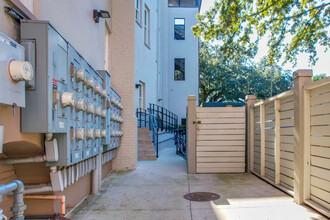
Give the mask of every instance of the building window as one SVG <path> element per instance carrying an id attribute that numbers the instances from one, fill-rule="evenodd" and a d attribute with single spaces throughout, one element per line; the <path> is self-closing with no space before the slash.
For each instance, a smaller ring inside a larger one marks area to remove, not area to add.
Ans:
<path id="1" fill-rule="evenodd" d="M 139 108 L 145 109 L 145 83 L 141 81 L 138 82 L 142 85 L 139 88 Z"/>
<path id="2" fill-rule="evenodd" d="M 174 30 L 175 40 L 185 40 L 185 19 L 180 18 L 179 20 L 179 18 L 175 18 L 174 25 Z"/>
<path id="3" fill-rule="evenodd" d="M 145 6 L 144 15 L 144 35 L 145 45 L 150 48 L 150 11 L 146 4 Z"/>
<path id="4" fill-rule="evenodd" d="M 197 5 L 197 0 L 168 0 L 168 6 L 176 6 L 191 7 L 196 7 Z"/>
<path id="5" fill-rule="evenodd" d="M 174 80 L 185 80 L 185 59 L 183 58 L 175 58 L 175 67 L 174 76 Z"/>
<path id="6" fill-rule="evenodd" d="M 135 17 L 136 22 L 141 26 L 142 15 L 141 10 L 142 0 L 136 0 L 136 4 Z"/>

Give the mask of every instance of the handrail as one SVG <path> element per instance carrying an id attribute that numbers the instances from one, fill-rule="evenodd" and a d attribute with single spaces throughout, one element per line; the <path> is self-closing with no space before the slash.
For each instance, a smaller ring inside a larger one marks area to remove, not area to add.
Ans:
<path id="1" fill-rule="evenodd" d="M 147 128 L 148 127 L 151 132 L 152 140 L 155 148 L 156 154 L 157 159 L 158 157 L 158 153 L 159 135 L 162 135 L 167 133 L 171 133 L 175 132 L 176 129 L 178 129 L 178 116 L 175 114 L 160 106 L 153 104 L 149 104 L 150 107 L 146 109 L 141 108 L 137 108 L 136 111 L 137 122 L 137 126 L 141 128 L 143 127 Z M 163 132 L 158 132 L 161 130 Z"/>
<path id="2" fill-rule="evenodd" d="M 155 115 L 156 118 L 158 122 L 159 129 L 163 130 L 170 131 L 174 129 L 178 128 L 178 116 L 172 112 L 158 105 L 149 103 L 150 109 L 152 114 Z"/>
<path id="3" fill-rule="evenodd" d="M 156 152 L 156 156 L 158 159 L 158 135 L 159 129 L 157 123 L 157 121 L 155 115 L 152 114 L 150 109 L 148 109 L 149 115 L 149 130 L 150 130 L 152 134 L 152 138 Z"/>

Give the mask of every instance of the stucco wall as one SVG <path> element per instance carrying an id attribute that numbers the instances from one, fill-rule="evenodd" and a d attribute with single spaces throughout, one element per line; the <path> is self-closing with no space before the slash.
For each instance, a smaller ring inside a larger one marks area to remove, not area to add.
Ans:
<path id="1" fill-rule="evenodd" d="M 157 30 L 158 21 L 157 8 L 157 1 L 151 0 L 142 0 L 142 8 L 141 6 L 142 19 L 141 26 L 135 21 L 135 83 L 139 83 L 139 81 L 145 82 L 145 107 L 148 108 L 149 103 L 157 104 L 157 66 L 158 41 Z M 145 45 L 144 40 L 144 14 L 145 4 L 150 10 L 150 46 L 149 48 Z M 138 100 L 139 93 L 139 89 L 135 89 L 135 107 L 138 108 L 139 106 L 139 98 Z"/>
<path id="2" fill-rule="evenodd" d="M 96 24 L 93 20 L 92 13 L 92 9 L 99 9 L 110 10 L 111 1 L 105 0 L 80 0 L 78 5 L 76 0 L 60 0 L 56 1 L 46 0 L 24 0 L 23 3 L 40 18 L 44 20 L 49 20 L 63 35 L 86 59 L 96 69 L 104 69 L 104 46 L 105 42 L 104 38 L 106 25 L 104 19 L 100 19 L 100 23 Z M 5 154 L 0 155 L 1 158 L 8 157 L 26 157 L 44 154 L 44 134 L 25 134 L 20 132 L 20 109 L 16 107 L 14 112 L 12 107 L 8 107 L 0 106 L 0 124 L 5 126 L 4 145 L 4 150 Z M 20 179 L 26 184 L 50 183 L 49 173 L 50 169 L 43 163 L 35 163 L 33 164 L 20 164 L 12 166 L 4 165 L 0 165 L 0 184 L 4 184 L 16 179 Z M 56 194 L 66 195 L 68 208 L 75 206 L 78 202 L 90 193 L 91 181 L 91 175 L 87 175 L 69 187 L 63 192 Z M 0 0 L 0 31 L 19 42 L 20 30 L 20 24 L 4 13 L 3 7 L 8 5 L 5 0 Z M 53 212 L 59 212 L 59 202 L 39 200 L 26 200 L 27 206 L 26 214 L 45 214 Z M 4 210 L 4 214 L 8 216 L 12 215 L 10 208 L 12 205 L 12 201 L 11 197 L 4 196 L 0 206 Z M 103 176 L 105 176 L 111 171 L 112 161 L 103 165 Z M 111 26 L 111 22 L 108 18 L 108 25 Z"/>
<path id="3" fill-rule="evenodd" d="M 198 8 L 169 7 L 166 4 L 166 8 L 163 8 L 163 26 L 164 36 L 162 41 L 163 43 L 163 92 L 164 106 L 179 116 L 179 120 L 186 117 L 186 113 L 187 99 L 188 95 L 196 95 L 198 101 L 199 73 L 199 63 L 198 40 L 193 35 L 191 27 L 197 23 L 196 15 L 198 11 Z M 185 81 L 174 81 L 174 58 L 185 58 Z M 185 40 L 174 40 L 174 18 L 185 18 Z M 163 2 L 163 7 L 165 7 L 165 2 Z"/>
<path id="4" fill-rule="evenodd" d="M 95 23 L 93 19 L 93 9 L 110 11 L 110 3 L 106 0 L 99 0 L 95 1 L 91 0 L 79 0 L 79 5 L 76 0 L 41 0 L 41 19 L 50 21 L 60 33 L 64 35 L 65 37 L 94 68 L 95 69 L 104 69 L 104 53 L 105 19 L 100 18 L 100 23 Z"/>
<path id="5" fill-rule="evenodd" d="M 28 156 L 39 155 L 43 153 L 43 135 L 37 134 L 24 134 L 20 132 L 20 108 L 16 107 L 14 109 L 9 106 L 0 106 L 0 125 L 4 125 L 4 154 L 0 154 L 0 158 L 5 158 L 8 156 L 14 157 L 18 157 L 24 155 L 28 152 Z M 2 0 L 0 3 L 0 32 L 4 33 L 19 43 L 20 30 L 20 26 L 18 22 L 13 19 L 3 11 L 5 6 L 10 6 L 6 1 Z M 0 165 L 0 184 L 7 184 L 13 180 L 18 179 L 24 174 L 24 170 L 27 171 L 31 168 L 28 163 L 27 168 L 23 168 L 23 174 L 20 166 L 17 171 L 15 166 L 9 165 Z M 3 196 L 3 200 L 0 204 L 0 207 L 4 210 L 4 214 L 8 216 L 12 216 L 11 215 L 10 207 L 12 206 L 12 197 L 8 196 Z M 36 173 L 35 176 L 37 180 L 42 174 Z M 35 166 L 37 172 L 41 166 L 39 165 Z"/>

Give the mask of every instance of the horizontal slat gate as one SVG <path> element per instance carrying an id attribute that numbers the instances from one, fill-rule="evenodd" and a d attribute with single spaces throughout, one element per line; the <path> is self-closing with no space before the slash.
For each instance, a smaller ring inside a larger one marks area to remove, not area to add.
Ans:
<path id="1" fill-rule="evenodd" d="M 196 139 L 196 169 L 197 173 L 238 173 L 245 172 L 245 107 L 198 107 L 196 110 L 196 120 L 201 122 L 197 124 Z"/>
<path id="2" fill-rule="evenodd" d="M 294 128 L 294 100 L 292 95 L 280 100 L 280 158 L 280 185 L 288 189 L 293 191 L 294 185 L 294 140 L 293 136 Z"/>
<path id="3" fill-rule="evenodd" d="M 328 85 L 321 86 L 314 89 L 310 90 L 309 96 L 310 102 L 309 110 L 310 114 L 310 121 L 310 131 L 309 148 L 310 172 L 309 187 L 308 192 L 310 193 L 308 197 L 313 202 L 324 207 L 330 213 L 330 84 L 326 84 Z"/>

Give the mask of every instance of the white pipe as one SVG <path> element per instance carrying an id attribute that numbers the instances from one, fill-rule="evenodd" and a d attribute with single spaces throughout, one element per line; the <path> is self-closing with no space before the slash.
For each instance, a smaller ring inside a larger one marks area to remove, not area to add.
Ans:
<path id="1" fill-rule="evenodd" d="M 96 156 L 96 161 L 95 159 L 96 165 L 96 166 L 92 173 L 92 193 L 96 195 L 101 187 L 101 177 L 102 171 L 101 158 L 101 154 L 100 154 Z"/>
<path id="2" fill-rule="evenodd" d="M 68 169 L 68 186 L 72 185 L 71 184 L 71 175 L 72 177 L 71 169 L 71 165 Z"/>
<path id="3" fill-rule="evenodd" d="M 51 133 L 46 133 L 45 136 L 46 141 L 50 141 L 53 137 L 53 134 Z"/>
<path id="4" fill-rule="evenodd" d="M 75 166 L 72 166 L 71 173 L 71 181 L 72 179 L 71 184 L 74 184 L 75 180 L 75 175 L 74 174 L 75 170 Z"/>
<path id="5" fill-rule="evenodd" d="M 97 194 L 98 192 L 98 185 L 97 181 L 98 177 L 97 178 L 98 174 L 97 169 L 95 169 L 94 171 L 93 169 L 92 176 L 92 194 Z"/>
<path id="6" fill-rule="evenodd" d="M 40 183 L 42 184 L 30 185 L 25 185 L 25 189 L 38 188 L 46 186 L 50 186 L 52 184 L 48 183 Z"/>
<path id="7" fill-rule="evenodd" d="M 54 189 L 50 186 L 42 186 L 44 187 L 35 188 L 25 189 L 24 194 L 31 194 L 45 192 L 52 192 L 53 190 Z"/>
<path id="8" fill-rule="evenodd" d="M 25 158 L 18 158 L 2 159 L 0 160 L 0 164 L 13 164 L 30 163 L 38 163 L 45 162 L 46 160 L 46 155 L 42 155 L 44 156 L 37 156 Z"/>
<path id="9" fill-rule="evenodd" d="M 98 188 L 100 191 L 102 184 L 102 169 L 101 158 L 101 154 L 98 154 L 97 156 L 97 160 L 98 176 Z"/>
<path id="10" fill-rule="evenodd" d="M 53 190 L 51 186 L 47 185 L 47 186 L 36 187 L 30 188 L 25 188 L 24 190 L 24 194 L 32 194 L 36 193 L 49 192 L 53 192 Z M 7 193 L 7 195 L 13 195 L 13 192 L 9 192 L 11 193 Z"/>
<path id="11" fill-rule="evenodd" d="M 67 188 L 68 184 L 67 186 L 68 181 L 67 174 L 67 169 L 65 168 L 64 167 L 63 172 L 64 176 L 63 174 L 64 181 L 63 179 L 64 183 L 64 188 Z"/>

